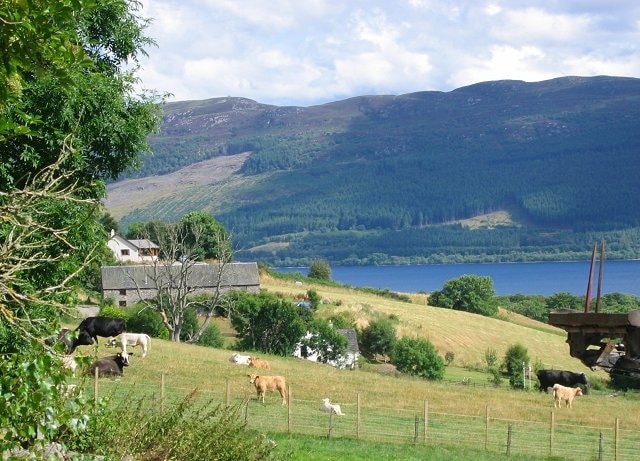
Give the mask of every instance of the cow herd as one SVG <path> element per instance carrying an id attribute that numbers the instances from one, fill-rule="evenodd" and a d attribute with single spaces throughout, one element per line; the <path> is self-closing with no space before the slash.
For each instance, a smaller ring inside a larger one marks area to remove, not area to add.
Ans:
<path id="1" fill-rule="evenodd" d="M 103 377 L 110 376 L 122 376 L 124 367 L 129 366 L 129 354 L 127 347 L 141 346 L 143 358 L 147 356 L 151 341 L 148 334 L 125 332 L 125 320 L 116 318 L 97 316 L 84 318 L 74 332 L 67 329 L 61 330 L 56 339 L 47 341 L 51 344 L 56 341 L 63 342 L 67 349 L 67 354 L 63 358 L 63 364 L 75 374 L 77 366 L 72 354 L 78 346 L 98 344 L 98 336 L 108 338 L 107 347 L 115 347 L 119 342 L 121 351 L 114 355 L 95 360 L 89 368 L 90 373 Z M 540 370 L 536 373 L 539 383 L 539 390 L 548 392 L 553 395 L 554 407 L 561 407 L 563 401 L 567 407 L 571 409 L 574 398 L 588 393 L 589 383 L 586 374 L 562 370 Z M 276 391 L 281 395 L 282 405 L 287 405 L 285 377 L 279 375 L 265 376 L 253 373 L 247 375 L 250 383 L 255 386 L 258 400 L 265 402 L 266 391 Z M 258 357 L 234 353 L 229 358 L 229 362 L 258 369 L 270 370 L 271 366 L 267 360 Z M 340 405 L 331 403 L 328 398 L 324 398 L 320 410 L 337 415 L 343 415 Z"/>

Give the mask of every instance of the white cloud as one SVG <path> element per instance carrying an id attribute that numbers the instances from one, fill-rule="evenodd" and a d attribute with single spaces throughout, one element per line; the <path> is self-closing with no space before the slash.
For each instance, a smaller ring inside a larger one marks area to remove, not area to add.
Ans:
<path id="1" fill-rule="evenodd" d="M 234 96 L 248 97 L 264 103 L 307 105 L 332 101 L 362 94 L 397 94 L 425 90 L 448 90 L 485 80 L 514 79 L 533 81 L 565 75 L 619 75 L 640 77 L 640 2 L 629 0 L 606 2 L 591 0 L 580 2 L 560 2 L 552 0 L 412 0 L 389 2 L 385 0 L 242 0 L 145 0 L 143 14 L 155 19 L 149 31 L 158 43 L 158 48 L 152 48 L 140 74 L 145 87 L 174 93 L 176 100 Z"/>

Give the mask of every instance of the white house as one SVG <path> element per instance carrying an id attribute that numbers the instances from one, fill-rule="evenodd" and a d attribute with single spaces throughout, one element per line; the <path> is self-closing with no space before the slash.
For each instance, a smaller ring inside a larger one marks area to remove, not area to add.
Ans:
<path id="1" fill-rule="evenodd" d="M 118 262 L 131 262 L 138 263 L 151 262 L 157 260 L 159 252 L 159 246 L 147 239 L 140 239 L 128 240 L 117 234 L 112 229 L 110 238 L 107 242 L 107 245 L 113 252 Z"/>

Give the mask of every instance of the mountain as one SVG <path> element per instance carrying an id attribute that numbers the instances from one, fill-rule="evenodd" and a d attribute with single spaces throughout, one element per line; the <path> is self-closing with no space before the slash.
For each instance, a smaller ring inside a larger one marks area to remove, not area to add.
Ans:
<path id="1" fill-rule="evenodd" d="M 238 247 L 237 260 L 258 259 L 277 265 L 305 264 L 318 257 L 336 264 L 358 264 L 585 259 L 596 241 L 606 240 L 608 257 L 633 258 L 640 256 L 640 155 L 640 78 L 602 77 L 565 77 L 535 83 L 500 81 L 479 83 L 447 92 L 420 92 L 396 96 L 363 96 L 311 107 L 281 107 L 261 104 L 240 97 L 166 103 L 161 132 L 149 139 L 154 151 L 136 175 L 108 185 L 107 209 L 123 224 L 156 219 L 174 221 L 190 210 L 208 210 L 231 231 Z"/>

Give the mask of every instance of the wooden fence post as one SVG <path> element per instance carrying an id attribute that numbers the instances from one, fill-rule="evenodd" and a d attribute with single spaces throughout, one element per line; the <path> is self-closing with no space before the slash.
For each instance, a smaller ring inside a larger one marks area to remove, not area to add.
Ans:
<path id="1" fill-rule="evenodd" d="M 423 442 L 426 443 L 427 441 L 428 434 L 429 408 L 429 404 L 427 400 L 425 400 L 423 404 L 423 415 L 424 419 L 423 438 Z"/>
<path id="2" fill-rule="evenodd" d="M 161 373 L 161 379 L 160 400 L 160 410 L 162 414 L 164 411 L 165 391 L 165 372 Z"/>
<path id="3" fill-rule="evenodd" d="M 555 421 L 555 412 L 551 410 L 550 426 L 550 430 L 549 451 L 549 455 L 553 457 L 554 447 L 554 443 Z"/>
<path id="4" fill-rule="evenodd" d="M 94 407 L 97 407 L 98 401 L 98 385 L 99 371 L 99 367 L 95 366 L 94 377 Z"/>
<path id="5" fill-rule="evenodd" d="M 489 430 L 490 423 L 489 410 L 489 406 L 487 403 L 485 410 L 485 450 L 488 450 L 489 440 Z"/>
<path id="6" fill-rule="evenodd" d="M 614 454 L 614 461 L 618 461 L 619 447 L 619 419 L 617 416 L 615 419 L 615 426 L 614 437 L 615 441 Z"/>
<path id="7" fill-rule="evenodd" d="M 292 404 L 292 389 L 291 385 L 289 385 L 288 390 L 288 405 L 287 414 L 288 422 L 287 420 L 288 428 L 288 433 L 291 434 L 292 430 L 292 408 L 291 410 Z"/>
<path id="8" fill-rule="evenodd" d="M 228 377 L 226 380 L 226 406 L 229 407 L 230 405 L 230 385 Z"/>
<path id="9" fill-rule="evenodd" d="M 358 392 L 357 396 L 356 407 L 356 439 L 360 439 L 360 432 L 361 424 L 360 426 L 361 418 L 361 404 L 360 395 Z"/>

